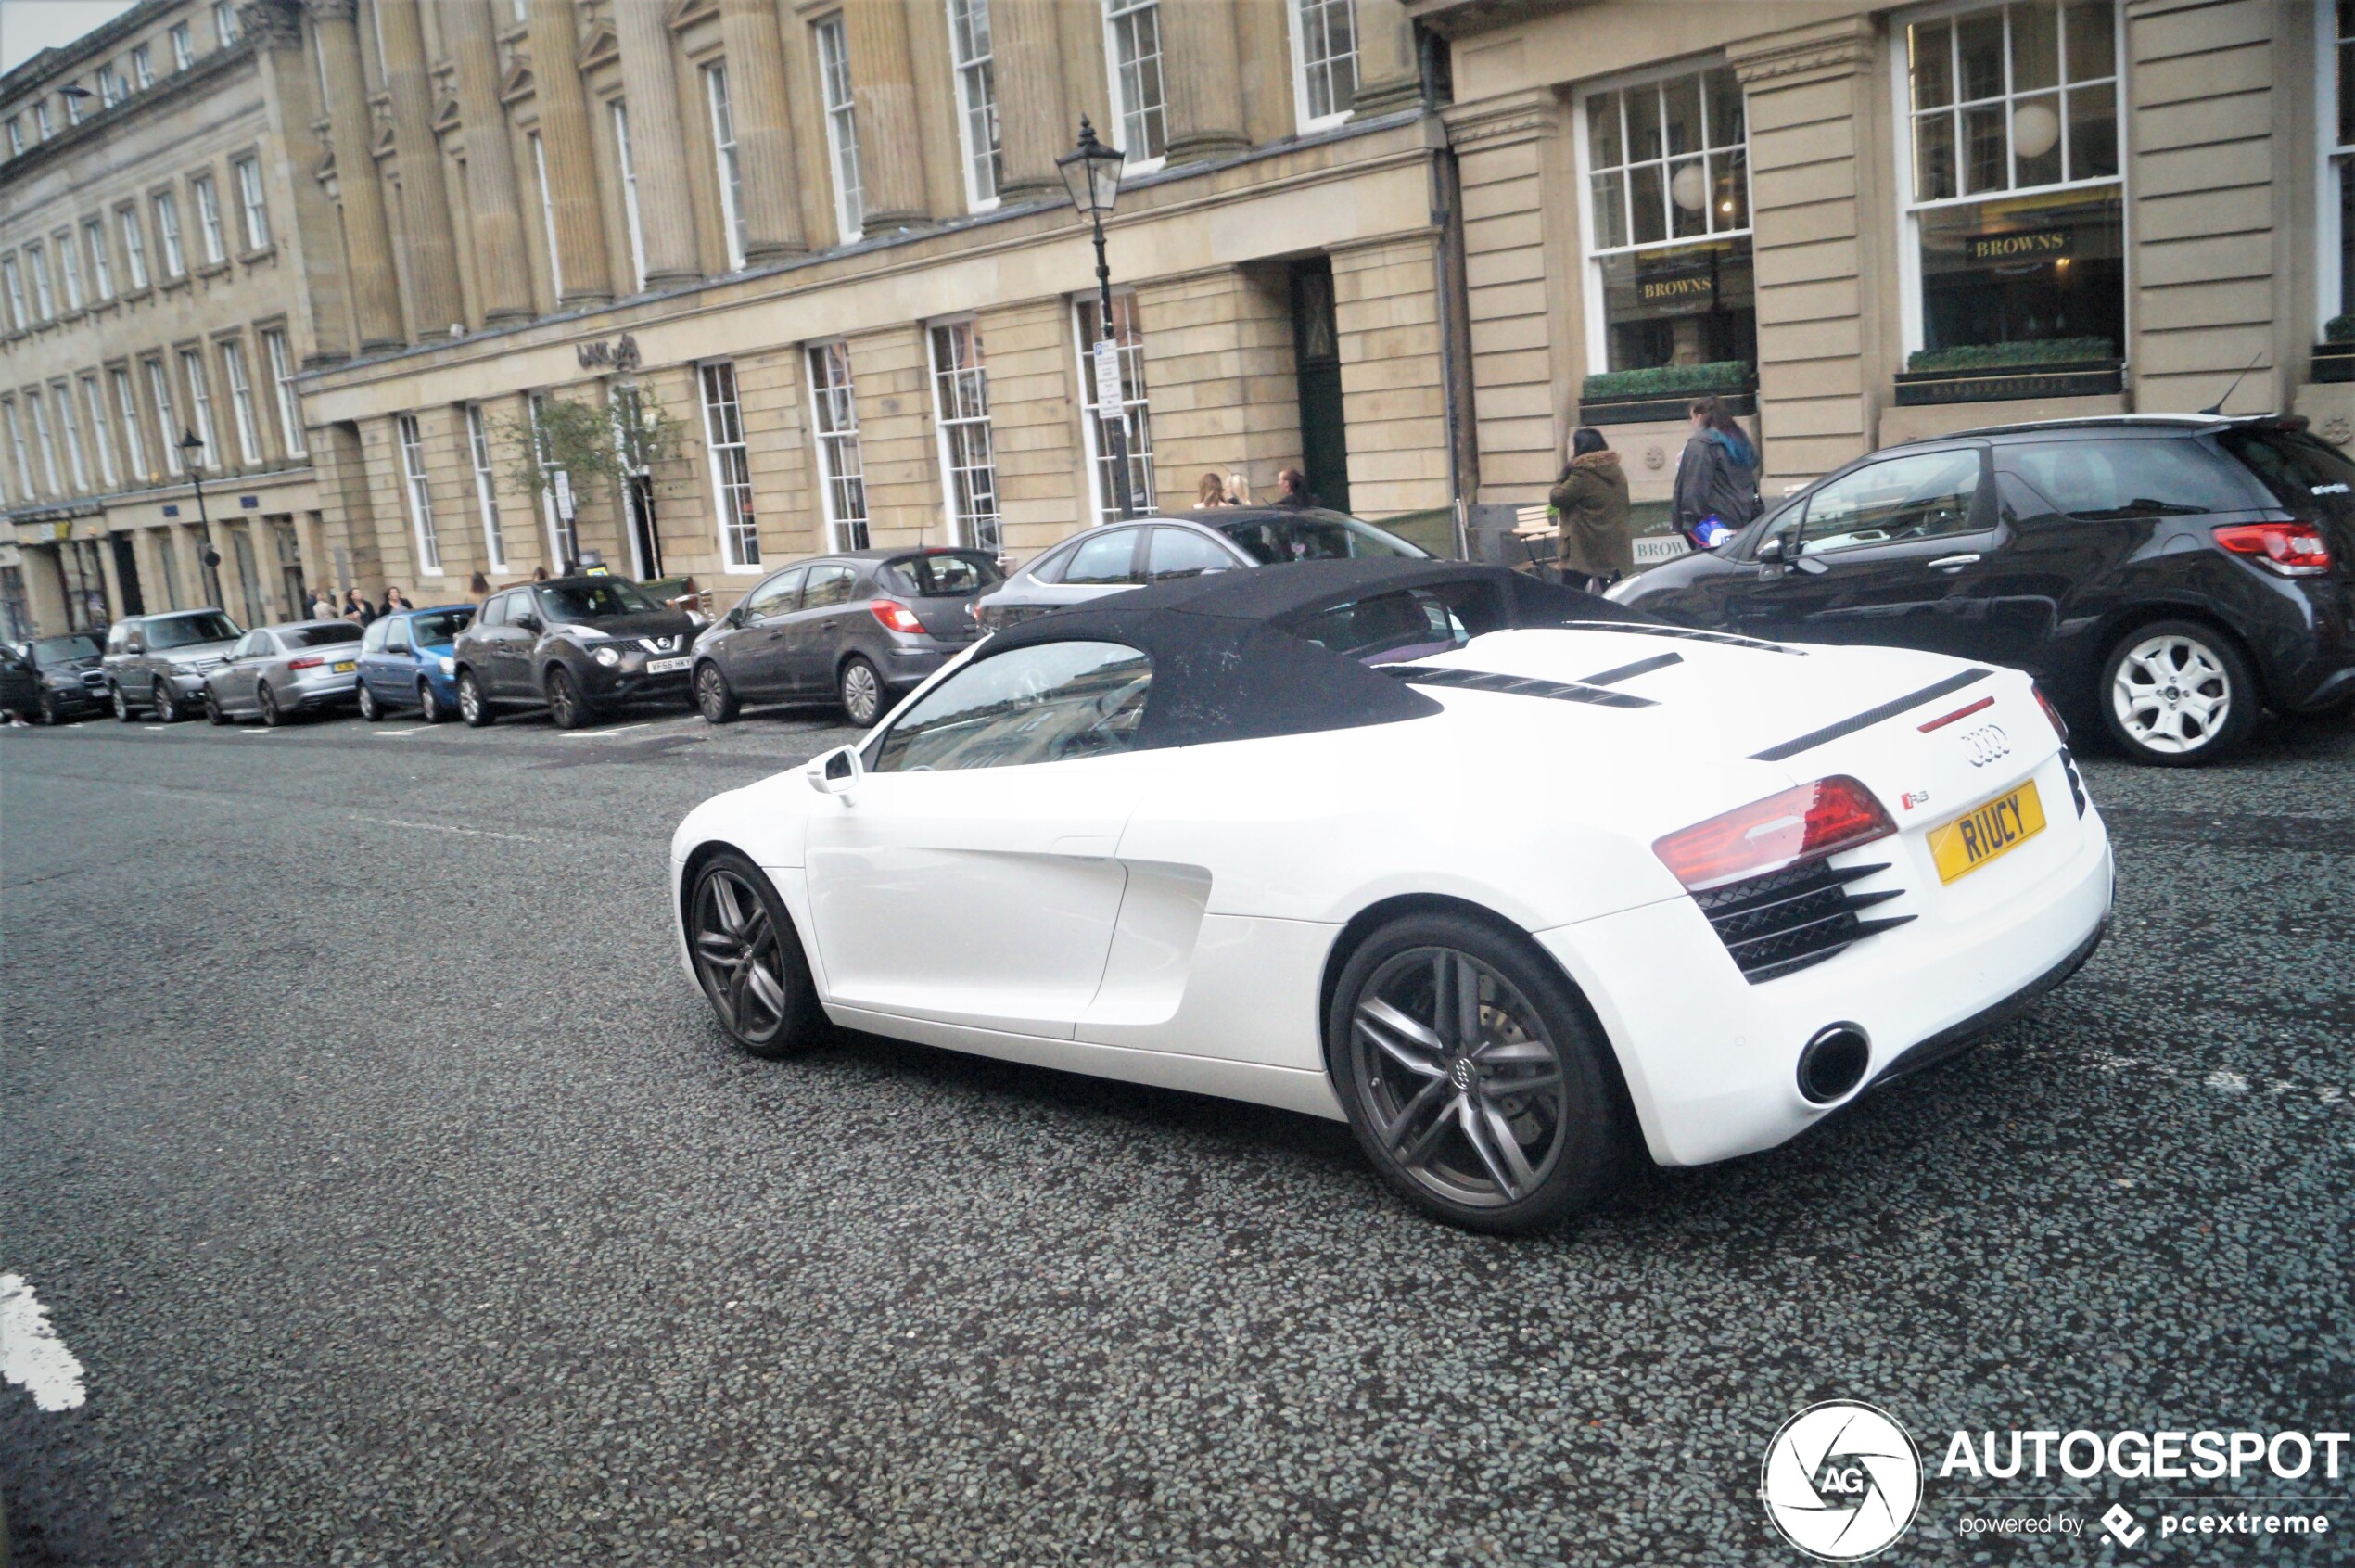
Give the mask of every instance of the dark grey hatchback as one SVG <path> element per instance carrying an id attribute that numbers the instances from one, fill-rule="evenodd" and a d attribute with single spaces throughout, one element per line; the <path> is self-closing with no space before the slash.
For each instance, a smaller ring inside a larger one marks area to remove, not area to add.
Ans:
<path id="1" fill-rule="evenodd" d="M 694 692 L 698 710 L 713 724 L 732 721 L 743 702 L 833 698 L 856 726 L 873 725 L 896 695 L 912 688 L 978 636 L 969 607 L 975 596 L 1003 581 L 1002 572 L 988 553 L 970 549 L 926 547 L 853 551 L 794 563 L 759 582 L 731 613 L 706 630 L 694 644 Z"/>
<path id="2" fill-rule="evenodd" d="M 632 702 L 678 701 L 689 695 L 689 644 L 701 620 L 652 601 L 634 582 L 610 576 L 579 576 L 506 589 L 488 598 L 452 647 L 459 711 L 469 726 L 493 723 L 499 706 L 544 704 L 558 728 L 576 729 L 611 709 Z"/>

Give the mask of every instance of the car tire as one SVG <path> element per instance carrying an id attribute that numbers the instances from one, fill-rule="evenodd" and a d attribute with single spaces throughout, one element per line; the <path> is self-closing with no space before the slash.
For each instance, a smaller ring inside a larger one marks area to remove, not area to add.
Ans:
<path id="1" fill-rule="evenodd" d="M 774 1061 L 800 1053 L 821 1041 L 832 1028 L 818 1000 L 803 948 L 784 905 L 766 875 L 746 858 L 732 849 L 713 854 L 697 868 L 683 909 L 694 970 L 722 1029 L 742 1052 Z"/>
<path id="2" fill-rule="evenodd" d="M 208 685 L 203 694 L 202 706 L 208 722 L 215 726 L 227 726 L 231 721 L 230 717 L 222 707 L 215 694 Z"/>
<path id="3" fill-rule="evenodd" d="M 356 702 L 359 715 L 364 721 L 374 722 L 383 717 L 383 711 L 371 687 L 363 680 L 357 683 Z"/>
<path id="4" fill-rule="evenodd" d="M 2246 743 L 2257 725 L 2261 702 L 2253 668 L 2234 640 L 2210 625 L 2190 620 L 2162 620 L 2141 625 L 2120 638 L 2104 660 L 2094 697 L 2110 739 L 2132 760 L 2157 766 L 2199 766 L 2228 756 Z"/>
<path id="5" fill-rule="evenodd" d="M 577 681 L 564 666 L 551 667 L 546 678 L 546 690 L 551 719 L 556 727 L 563 730 L 576 730 L 592 721 L 595 716 L 594 711 L 579 691 Z"/>
<path id="6" fill-rule="evenodd" d="M 111 706 L 114 716 L 118 721 L 127 723 L 133 721 L 134 714 L 124 690 L 118 682 L 110 686 Z"/>
<path id="7" fill-rule="evenodd" d="M 182 716 L 175 698 L 167 682 L 159 680 L 151 686 L 151 702 L 157 721 L 165 724 L 176 723 Z"/>
<path id="8" fill-rule="evenodd" d="M 1539 1229 L 1592 1202 L 1625 1160 L 1628 1144 L 1623 1098 L 1598 1026 L 1569 983 L 1529 939 L 1466 912 L 1409 913 L 1377 929 L 1353 952 L 1337 983 L 1326 1027 L 1328 1065 L 1356 1140 L 1387 1185 L 1423 1211 L 1466 1230 L 1507 1235 Z M 1468 983 L 1478 1000 L 1467 1021 L 1459 1001 Z"/>
<path id="9" fill-rule="evenodd" d="M 739 701 L 724 673 L 715 663 L 706 662 L 696 668 L 693 687 L 693 704 L 708 724 L 720 725 L 735 721 L 740 712 Z"/>
<path id="10" fill-rule="evenodd" d="M 440 702 L 429 679 L 420 678 L 417 688 L 419 711 L 423 721 L 428 724 L 441 724 L 449 719 L 451 713 Z"/>
<path id="11" fill-rule="evenodd" d="M 34 722 L 44 726 L 54 727 L 61 723 L 61 717 L 56 706 L 54 696 L 44 691 L 37 697 L 33 712 Z"/>
<path id="12" fill-rule="evenodd" d="M 465 722 L 470 727 L 479 728 L 490 726 L 496 720 L 496 714 L 481 689 L 478 679 L 471 669 L 461 671 L 457 678 L 459 711 Z"/>
<path id="13" fill-rule="evenodd" d="M 276 694 L 264 682 L 257 685 L 257 700 L 261 720 L 266 727 L 276 728 L 286 724 L 287 716 L 280 706 Z"/>
<path id="14" fill-rule="evenodd" d="M 885 707 L 885 692 L 880 674 L 864 656 L 853 655 L 842 665 L 837 681 L 837 697 L 846 716 L 851 724 L 861 729 L 871 728 L 881 717 Z"/>

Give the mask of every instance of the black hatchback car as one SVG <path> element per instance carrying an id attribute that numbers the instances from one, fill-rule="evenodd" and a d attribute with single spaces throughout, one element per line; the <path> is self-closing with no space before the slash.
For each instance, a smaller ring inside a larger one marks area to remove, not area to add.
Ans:
<path id="1" fill-rule="evenodd" d="M 1670 562 L 1614 587 L 1612 599 L 1674 622 L 1782 641 L 1899 644 L 2024 669 L 2066 713 L 2098 721 L 2130 757 L 2158 764 L 2194 765 L 2227 754 L 2248 736 L 2263 707 L 2285 713 L 2330 712 L 2355 700 L 2355 464 L 2294 419 L 2149 415 L 2051 422 L 1967 432 L 1880 451 L 1812 484 L 1713 550 Z"/>
<path id="2" fill-rule="evenodd" d="M 0 646 L 0 707 L 45 725 L 103 709 L 110 702 L 110 690 L 101 667 L 101 648 L 96 639 L 84 633 L 35 638 L 18 650 Z"/>
<path id="3" fill-rule="evenodd" d="M 458 708 L 466 723 L 478 727 L 493 722 L 500 707 L 545 704 L 556 726 L 569 730 L 592 721 L 604 711 L 634 702 L 663 701 L 683 706 L 690 697 L 691 646 L 701 621 L 657 603 L 627 579 L 594 575 L 566 578 L 507 589 L 489 597 L 453 646 Z"/>
<path id="4" fill-rule="evenodd" d="M 1003 581 L 1003 573 L 987 551 L 924 547 L 854 551 L 793 563 L 756 585 L 731 612 L 702 633 L 694 647 L 695 705 L 712 724 L 731 722 L 745 701 L 834 699 L 854 725 L 873 725 L 896 695 L 914 687 L 979 635 L 969 608 L 976 596 Z"/>

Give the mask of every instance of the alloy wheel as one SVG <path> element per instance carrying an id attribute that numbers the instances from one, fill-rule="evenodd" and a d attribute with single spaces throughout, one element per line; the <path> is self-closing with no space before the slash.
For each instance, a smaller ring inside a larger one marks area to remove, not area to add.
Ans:
<path id="1" fill-rule="evenodd" d="M 421 679 L 418 684 L 419 708 L 421 716 L 425 721 L 430 724 L 442 722 L 447 716 L 430 682 Z"/>
<path id="2" fill-rule="evenodd" d="M 180 716 L 175 701 L 168 682 L 159 680 L 154 685 L 151 695 L 156 718 L 159 722 L 169 724 L 177 721 Z"/>
<path id="3" fill-rule="evenodd" d="M 548 698 L 552 717 L 557 727 L 568 730 L 579 727 L 584 718 L 579 697 L 569 675 L 560 668 L 551 672 L 548 683 Z"/>
<path id="4" fill-rule="evenodd" d="M 276 727 L 282 723 L 284 717 L 274 692 L 265 684 L 259 686 L 257 696 L 261 718 L 266 726 Z"/>
<path id="5" fill-rule="evenodd" d="M 1397 953 L 1376 971 L 1357 994 L 1349 1027 L 1354 1076 L 1372 1126 L 1399 1167 L 1415 1182 L 1445 1202 L 1474 1207 L 1500 1207 L 1524 1200 L 1546 1182 L 1565 1148 L 1565 1082 L 1561 1056 L 1535 1005 L 1503 974 L 1468 952 L 1447 948 L 1417 947 Z"/>
<path id="6" fill-rule="evenodd" d="M 694 684 L 695 706 L 707 722 L 717 725 L 726 723 L 735 716 L 736 707 L 725 677 L 715 664 L 705 664 L 697 672 Z"/>
<path id="7" fill-rule="evenodd" d="M 695 894 L 693 936 L 695 962 L 706 992 L 732 1033 L 756 1046 L 772 1039 L 785 1024 L 788 1007 L 780 935 L 762 899 L 746 879 L 730 867 L 717 865 L 705 873 Z"/>
<path id="8" fill-rule="evenodd" d="M 35 709 L 36 721 L 45 726 L 56 726 L 61 721 L 53 696 L 45 692 L 38 697 Z"/>
<path id="9" fill-rule="evenodd" d="M 373 722 L 381 718 L 381 711 L 372 689 L 363 681 L 358 683 L 356 699 L 359 715 L 364 721 Z"/>
<path id="10" fill-rule="evenodd" d="M 2194 637 L 2172 631 L 2146 638 L 2125 652 L 2112 680 L 2111 700 L 2118 723 L 2133 744 L 2153 752 L 2178 756 L 2196 751 L 2213 742 L 2230 721 L 2235 695 L 2229 671 L 2216 652 Z"/>
<path id="11" fill-rule="evenodd" d="M 461 717 L 469 726 L 481 727 L 490 722 L 491 715 L 477 677 L 472 670 L 462 672 L 458 680 L 458 699 Z"/>
<path id="12" fill-rule="evenodd" d="M 882 703 L 881 682 L 874 669 L 862 658 L 854 657 L 843 669 L 840 679 L 840 700 L 846 715 L 854 725 L 863 728 L 871 726 L 876 721 Z"/>

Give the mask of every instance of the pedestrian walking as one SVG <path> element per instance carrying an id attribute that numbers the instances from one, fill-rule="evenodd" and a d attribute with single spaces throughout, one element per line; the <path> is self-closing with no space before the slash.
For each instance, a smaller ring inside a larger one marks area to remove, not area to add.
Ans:
<path id="1" fill-rule="evenodd" d="M 359 593 L 356 587 L 347 589 L 341 618 L 364 626 L 377 618 L 377 612 L 374 604 Z"/>
<path id="2" fill-rule="evenodd" d="M 535 582 L 546 581 L 550 580 L 550 575 L 546 567 L 542 565 L 534 567 L 531 580 Z"/>
<path id="3" fill-rule="evenodd" d="M 1278 478 L 1279 494 L 1274 504 L 1277 507 L 1292 508 L 1321 507 L 1322 502 L 1310 491 L 1306 476 L 1298 468 L 1286 468 L 1279 471 Z"/>
<path id="4" fill-rule="evenodd" d="M 1567 585 L 1598 593 L 1634 567 L 1628 481 L 1619 457 L 1598 428 L 1582 427 L 1573 433 L 1570 459 L 1547 499 L 1557 519 L 1557 561 Z"/>
<path id="5" fill-rule="evenodd" d="M 1679 458 L 1673 491 L 1672 519 L 1678 531 L 1698 548 L 1712 547 L 1753 519 L 1762 508 L 1758 494 L 1760 455 L 1733 416 L 1714 396 L 1694 400 L 1689 408 L 1693 433 Z"/>
<path id="6" fill-rule="evenodd" d="M 485 573 L 477 569 L 471 576 L 468 592 L 477 604 L 487 598 L 491 591 L 491 586 Z"/>
<path id="7" fill-rule="evenodd" d="M 382 614 L 389 615 L 397 611 L 410 610 L 414 607 L 399 587 L 388 585 Z"/>
<path id="8" fill-rule="evenodd" d="M 1195 509 L 1203 509 L 1228 507 L 1233 504 L 1228 498 L 1225 486 L 1227 482 L 1216 471 L 1206 471 L 1200 478 Z"/>
<path id="9" fill-rule="evenodd" d="M 320 588 L 313 591 L 309 605 L 309 612 L 312 619 L 337 619 L 339 613 L 330 588 Z"/>

